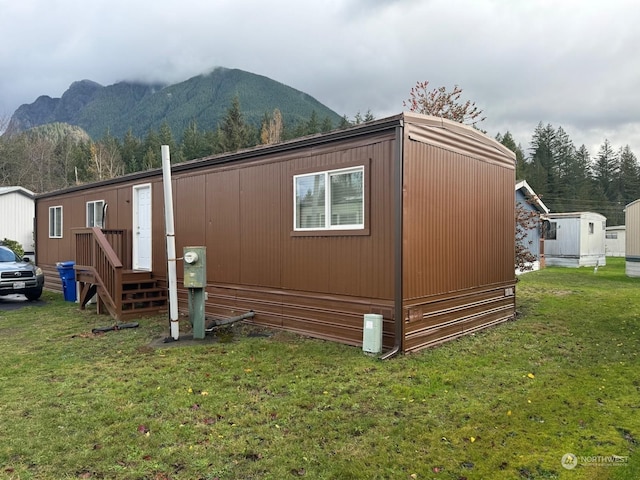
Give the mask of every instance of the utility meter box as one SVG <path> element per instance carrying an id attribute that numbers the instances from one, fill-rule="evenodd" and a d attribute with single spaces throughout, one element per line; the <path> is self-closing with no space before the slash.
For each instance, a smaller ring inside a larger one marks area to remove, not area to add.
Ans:
<path id="1" fill-rule="evenodd" d="M 202 246 L 190 246 L 188 247 L 184 247 L 183 257 L 184 271 L 184 287 L 189 288 L 206 288 L 206 247 Z"/>
<path id="2" fill-rule="evenodd" d="M 364 314 L 363 339 L 363 351 L 366 353 L 370 353 L 374 354 L 381 353 L 382 349 L 382 337 L 383 319 L 382 315 L 376 314 Z"/>

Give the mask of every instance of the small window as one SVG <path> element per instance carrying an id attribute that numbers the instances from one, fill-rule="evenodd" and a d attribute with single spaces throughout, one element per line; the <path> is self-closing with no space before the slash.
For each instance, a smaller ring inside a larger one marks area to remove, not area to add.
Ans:
<path id="1" fill-rule="evenodd" d="M 54 207 L 49 207 L 49 238 L 62 238 L 62 206 L 56 206 Z"/>
<path id="2" fill-rule="evenodd" d="M 328 230 L 353 230 L 364 229 L 364 207 L 365 203 L 364 186 L 364 167 L 351 168 L 294 176 L 294 230 L 299 231 Z"/>
<path id="3" fill-rule="evenodd" d="M 103 200 L 87 202 L 86 227 L 95 227 L 104 228 L 104 206 L 105 204 Z"/>
<path id="4" fill-rule="evenodd" d="M 547 227 L 544 233 L 544 238 L 548 240 L 556 240 L 557 238 L 557 222 L 547 222 L 546 225 Z"/>
<path id="5" fill-rule="evenodd" d="M 593 222 L 589 222 L 588 227 L 588 232 L 589 234 L 593 234 L 594 232 L 594 224 Z"/>

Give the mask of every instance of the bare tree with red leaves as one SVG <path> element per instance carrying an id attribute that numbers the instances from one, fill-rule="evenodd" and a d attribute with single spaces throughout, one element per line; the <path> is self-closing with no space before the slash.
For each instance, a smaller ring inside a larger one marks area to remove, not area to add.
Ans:
<path id="1" fill-rule="evenodd" d="M 410 90 L 410 98 L 403 102 L 403 107 L 408 107 L 410 111 L 418 113 L 440 117 L 461 123 L 473 126 L 485 120 L 482 115 L 483 111 L 476 106 L 475 102 L 468 101 L 464 102 L 459 101 L 463 91 L 458 85 L 455 85 L 452 91 L 447 91 L 446 87 L 441 87 L 429 90 L 429 81 L 419 82 Z"/>

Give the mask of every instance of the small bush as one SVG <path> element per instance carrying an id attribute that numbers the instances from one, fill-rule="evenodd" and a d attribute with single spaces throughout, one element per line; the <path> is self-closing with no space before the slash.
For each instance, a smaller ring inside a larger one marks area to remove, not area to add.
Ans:
<path id="1" fill-rule="evenodd" d="M 0 245 L 3 245 L 9 248 L 15 252 L 18 256 L 22 257 L 24 254 L 24 250 L 22 246 L 19 242 L 5 238 L 0 242 Z"/>

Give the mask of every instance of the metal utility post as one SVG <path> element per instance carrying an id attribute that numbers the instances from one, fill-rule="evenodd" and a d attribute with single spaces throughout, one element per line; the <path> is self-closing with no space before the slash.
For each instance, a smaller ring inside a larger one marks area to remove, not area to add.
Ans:
<path id="1" fill-rule="evenodd" d="M 206 247 L 202 246 L 190 246 L 184 248 L 183 258 L 184 266 L 184 287 L 188 289 L 188 300 L 189 316 L 192 327 L 193 335 L 194 339 L 205 339 L 205 317 L 204 313 L 205 299 L 206 275 Z"/>

